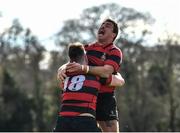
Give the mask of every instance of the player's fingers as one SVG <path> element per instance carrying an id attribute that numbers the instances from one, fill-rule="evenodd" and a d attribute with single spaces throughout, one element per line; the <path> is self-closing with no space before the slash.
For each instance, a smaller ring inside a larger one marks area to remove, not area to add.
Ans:
<path id="1" fill-rule="evenodd" d="M 59 76 L 59 79 L 63 82 L 64 81 L 64 77 L 63 76 Z"/>
<path id="2" fill-rule="evenodd" d="M 58 73 L 57 78 L 62 81 L 64 81 L 64 79 L 68 76 L 65 74 L 66 72 L 65 68 L 64 70 L 58 71 Z"/>
<path id="3" fill-rule="evenodd" d="M 72 64 L 68 64 L 66 67 L 66 70 L 74 68 L 76 66 L 75 63 L 70 63 Z"/>

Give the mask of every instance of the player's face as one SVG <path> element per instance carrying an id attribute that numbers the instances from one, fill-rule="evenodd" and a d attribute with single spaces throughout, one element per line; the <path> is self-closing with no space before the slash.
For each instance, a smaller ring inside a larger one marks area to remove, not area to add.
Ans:
<path id="1" fill-rule="evenodd" d="M 103 23 L 102 24 L 99 29 L 98 32 L 98 33 L 97 37 L 100 42 L 103 41 L 109 41 L 107 42 L 111 41 L 112 43 L 114 36 L 115 38 L 115 35 L 117 34 L 113 33 L 113 28 L 114 28 L 112 23 L 107 21 L 106 21 Z"/>

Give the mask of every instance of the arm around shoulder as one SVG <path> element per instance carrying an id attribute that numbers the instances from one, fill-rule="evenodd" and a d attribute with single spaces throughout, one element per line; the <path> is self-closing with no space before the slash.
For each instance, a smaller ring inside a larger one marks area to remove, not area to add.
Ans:
<path id="1" fill-rule="evenodd" d="M 88 73 L 102 77 L 108 77 L 112 74 L 114 70 L 113 66 L 109 65 L 106 65 L 102 66 L 89 66 L 89 70 Z"/>

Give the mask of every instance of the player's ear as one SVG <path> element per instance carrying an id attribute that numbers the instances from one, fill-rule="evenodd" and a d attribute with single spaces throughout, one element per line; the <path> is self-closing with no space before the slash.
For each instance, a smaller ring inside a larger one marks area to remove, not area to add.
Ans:
<path id="1" fill-rule="evenodd" d="M 115 38 L 116 37 L 116 33 L 112 33 L 112 38 Z"/>

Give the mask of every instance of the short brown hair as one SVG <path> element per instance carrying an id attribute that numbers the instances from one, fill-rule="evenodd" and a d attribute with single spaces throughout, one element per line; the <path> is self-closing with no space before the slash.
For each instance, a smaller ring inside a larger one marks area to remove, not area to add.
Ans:
<path id="1" fill-rule="evenodd" d="M 68 54 L 69 57 L 71 62 L 73 61 L 78 62 L 80 61 L 85 54 L 85 50 L 83 44 L 82 44 L 78 42 L 76 43 L 72 43 L 69 45 Z"/>
<path id="2" fill-rule="evenodd" d="M 115 40 L 118 34 L 118 30 L 119 32 L 118 28 L 118 24 L 113 20 L 108 18 L 109 19 L 107 19 L 103 22 L 109 22 L 113 24 L 113 33 L 117 34 L 116 35 L 116 37 L 115 35 L 113 42 Z"/>

